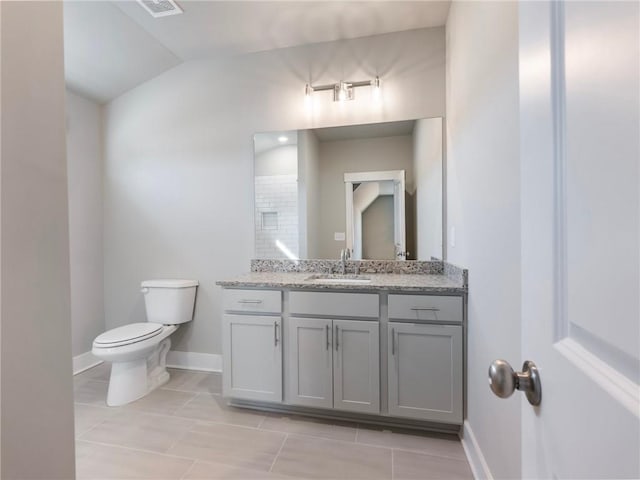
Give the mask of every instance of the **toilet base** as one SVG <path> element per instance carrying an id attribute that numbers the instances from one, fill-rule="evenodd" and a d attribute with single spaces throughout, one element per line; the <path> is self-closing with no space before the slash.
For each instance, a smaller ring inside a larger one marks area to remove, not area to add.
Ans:
<path id="1" fill-rule="evenodd" d="M 171 339 L 166 337 L 148 357 L 124 362 L 113 362 L 111 372 L 106 403 L 110 406 L 119 406 L 127 404 L 139 399 L 168 382 L 170 376 L 166 369 L 166 357 L 171 345 Z"/>

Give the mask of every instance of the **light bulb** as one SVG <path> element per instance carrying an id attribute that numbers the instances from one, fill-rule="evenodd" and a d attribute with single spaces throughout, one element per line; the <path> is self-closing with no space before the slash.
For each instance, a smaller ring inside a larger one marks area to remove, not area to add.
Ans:
<path id="1" fill-rule="evenodd" d="M 306 84 L 305 87 L 304 103 L 307 110 L 310 110 L 312 107 L 312 98 L 313 88 L 310 84 Z"/>
<path id="2" fill-rule="evenodd" d="M 345 84 L 343 83 L 341 83 L 338 95 L 338 100 L 341 101 L 345 101 L 347 97 L 347 93 Z"/>
<path id="3" fill-rule="evenodd" d="M 371 81 L 372 91 L 372 96 L 374 101 L 378 101 L 380 99 L 381 95 L 380 81 L 379 77 L 376 77 L 375 79 Z"/>

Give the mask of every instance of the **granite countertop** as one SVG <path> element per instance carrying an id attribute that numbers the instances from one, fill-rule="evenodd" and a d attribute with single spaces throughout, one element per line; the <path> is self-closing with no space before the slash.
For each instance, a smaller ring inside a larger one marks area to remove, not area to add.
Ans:
<path id="1" fill-rule="evenodd" d="M 359 277 L 371 279 L 370 283 L 361 284 L 345 283 L 322 283 L 309 278 L 315 273 L 305 272 L 251 272 L 231 279 L 216 282 L 217 285 L 228 288 L 240 288 L 244 287 L 255 288 L 333 290 L 382 291 L 398 291 L 432 293 L 444 293 L 457 294 L 466 292 L 467 288 L 462 279 L 443 274 L 404 274 L 382 273 L 362 273 Z M 359 278 L 353 275 L 345 275 L 344 278 Z M 332 275 L 332 278 L 340 278 L 340 275 Z"/>

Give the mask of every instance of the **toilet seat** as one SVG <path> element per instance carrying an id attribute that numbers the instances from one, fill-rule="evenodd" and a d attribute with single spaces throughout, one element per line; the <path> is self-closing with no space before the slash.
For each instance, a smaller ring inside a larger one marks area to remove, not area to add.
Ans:
<path id="1" fill-rule="evenodd" d="M 94 341 L 94 347 L 99 348 L 110 348 L 128 345 L 140 342 L 159 335 L 163 330 L 163 325 L 149 322 L 142 323 L 134 323 L 115 328 L 101 334 Z"/>

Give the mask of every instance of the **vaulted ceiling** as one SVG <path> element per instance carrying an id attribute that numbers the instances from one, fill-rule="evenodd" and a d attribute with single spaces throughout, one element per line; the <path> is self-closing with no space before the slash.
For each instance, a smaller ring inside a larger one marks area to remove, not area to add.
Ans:
<path id="1" fill-rule="evenodd" d="M 107 102 L 136 86 L 185 61 L 196 59 L 213 59 L 259 51 L 445 25 L 450 1 L 255 1 L 186 1 L 178 1 L 184 14 L 154 19 L 137 1 L 66 1 L 64 6 L 65 62 L 67 85 L 76 92 L 102 103 Z"/>

